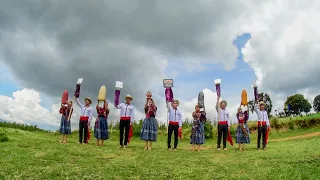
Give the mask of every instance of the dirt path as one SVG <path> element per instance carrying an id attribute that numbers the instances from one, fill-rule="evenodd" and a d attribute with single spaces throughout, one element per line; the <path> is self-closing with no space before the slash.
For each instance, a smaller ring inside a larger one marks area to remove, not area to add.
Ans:
<path id="1" fill-rule="evenodd" d="M 315 133 L 310 133 L 302 135 L 291 137 L 285 138 L 281 138 L 277 139 L 269 140 L 269 142 L 275 142 L 284 141 L 291 140 L 300 139 L 313 137 L 318 136 L 320 136 L 320 132 L 313 132 Z"/>

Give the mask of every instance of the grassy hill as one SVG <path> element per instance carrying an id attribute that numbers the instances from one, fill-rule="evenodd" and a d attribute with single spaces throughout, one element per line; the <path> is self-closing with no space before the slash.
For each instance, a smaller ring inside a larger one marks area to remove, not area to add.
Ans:
<path id="1" fill-rule="evenodd" d="M 256 134 L 251 134 L 251 144 L 247 146 L 245 152 L 239 152 L 229 145 L 228 151 L 216 151 L 216 138 L 207 141 L 201 152 L 192 152 L 188 139 L 180 140 L 177 152 L 168 152 L 166 148 L 166 136 L 159 136 L 159 141 L 153 145 L 153 151 L 144 151 L 144 142 L 135 137 L 130 144 L 127 150 L 118 150 L 118 132 L 111 133 L 111 139 L 106 142 L 104 147 L 96 147 L 92 139 L 88 145 L 77 145 L 77 134 L 72 134 L 67 145 L 58 143 L 60 135 L 55 133 L 36 131 L 32 132 L 18 129 L 3 128 L 9 138 L 8 142 L 0 142 L 0 179 L 158 179 L 273 179 L 319 179 L 320 175 L 320 126 L 309 129 L 298 129 L 286 131 L 273 131 L 270 135 L 270 141 L 267 151 L 256 151 Z"/>

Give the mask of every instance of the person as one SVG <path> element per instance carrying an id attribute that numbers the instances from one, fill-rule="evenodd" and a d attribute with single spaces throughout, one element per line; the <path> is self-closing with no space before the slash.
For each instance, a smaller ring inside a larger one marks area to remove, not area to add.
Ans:
<path id="1" fill-rule="evenodd" d="M 258 131 L 257 146 L 257 150 L 261 150 L 261 136 L 262 138 L 262 146 L 263 150 L 266 150 L 267 138 L 266 140 L 267 133 L 270 129 L 270 124 L 267 111 L 265 109 L 265 104 L 262 100 L 259 104 L 259 111 L 258 109 L 258 105 L 256 105 L 255 104 L 254 110 L 256 113 L 258 117 Z M 258 102 L 256 103 L 258 104 Z"/>
<path id="2" fill-rule="evenodd" d="M 96 108 L 98 116 L 95 122 L 94 133 L 94 135 L 97 140 L 97 146 L 103 146 L 105 140 L 108 139 L 109 139 L 108 127 L 107 120 L 109 113 L 108 104 L 104 99 L 103 106 L 104 107 L 99 107 L 97 102 Z"/>
<path id="3" fill-rule="evenodd" d="M 156 142 L 157 138 L 158 126 L 157 121 L 155 117 L 156 115 L 157 107 L 155 104 L 154 100 L 151 98 L 147 98 L 147 100 L 144 108 L 145 110 L 146 117 L 144 120 L 140 135 L 140 139 L 143 140 L 145 140 L 145 150 L 152 150 L 152 142 Z"/>
<path id="4" fill-rule="evenodd" d="M 218 133 L 217 146 L 217 150 L 221 150 L 221 139 L 223 135 L 223 149 L 227 151 L 226 144 L 228 134 L 228 132 L 230 129 L 229 113 L 226 109 L 227 105 L 227 101 L 223 100 L 219 103 L 220 99 L 220 97 L 218 97 L 216 105 L 216 109 L 218 113 Z"/>
<path id="5" fill-rule="evenodd" d="M 182 131 L 182 116 L 181 112 L 177 109 L 179 105 L 179 101 L 178 100 L 174 100 L 170 107 L 167 103 L 167 107 L 169 114 L 169 119 L 168 136 L 168 142 L 167 140 L 168 146 L 168 150 L 172 152 L 171 143 L 172 132 L 174 132 L 174 151 L 177 151 L 178 139 L 178 133 Z"/>
<path id="6" fill-rule="evenodd" d="M 72 112 L 70 112 L 72 105 L 72 101 L 69 101 L 67 105 L 66 106 L 62 105 L 59 112 L 60 112 L 61 116 L 61 120 L 59 132 L 62 134 L 61 137 L 60 143 L 62 143 L 66 144 L 67 142 L 67 136 L 71 134 L 71 124 L 69 119 L 68 121 L 69 114 L 71 113 L 72 115 Z"/>
<path id="7" fill-rule="evenodd" d="M 193 124 L 190 139 L 190 144 L 193 144 L 192 151 L 195 151 L 195 145 L 197 145 L 197 149 L 199 153 L 200 151 L 200 146 L 205 143 L 204 125 L 204 121 L 203 117 L 205 117 L 205 112 L 203 111 L 202 113 L 200 110 L 199 105 L 197 105 L 195 106 L 195 110 L 192 114 L 193 119 L 194 117 Z"/>
<path id="8" fill-rule="evenodd" d="M 76 102 L 77 104 L 80 108 L 80 113 L 79 130 L 79 144 L 83 144 L 83 143 L 87 144 L 88 143 L 87 139 L 88 134 L 87 133 L 91 123 L 93 111 L 92 107 L 90 106 L 92 103 L 91 99 L 88 97 L 84 99 L 85 103 L 84 105 L 80 102 L 79 98 L 76 98 Z M 84 135 L 84 139 L 83 137 Z"/>
<path id="9" fill-rule="evenodd" d="M 120 109 L 120 144 L 119 148 L 123 148 L 126 149 L 127 147 L 129 135 L 129 131 L 134 121 L 135 108 L 134 107 L 131 103 L 131 102 L 133 99 L 134 98 L 130 95 L 127 95 L 125 98 L 125 103 L 120 103 L 119 105 L 115 105 L 116 109 Z M 125 135 L 125 139 L 124 137 Z"/>
<path id="10" fill-rule="evenodd" d="M 239 107 L 236 116 L 238 120 L 238 124 L 236 132 L 236 143 L 238 143 L 239 147 L 238 149 L 241 151 L 244 151 L 244 144 L 248 144 L 250 143 L 249 128 L 247 124 L 247 122 L 249 118 L 248 110 L 243 112 L 241 107 Z"/>

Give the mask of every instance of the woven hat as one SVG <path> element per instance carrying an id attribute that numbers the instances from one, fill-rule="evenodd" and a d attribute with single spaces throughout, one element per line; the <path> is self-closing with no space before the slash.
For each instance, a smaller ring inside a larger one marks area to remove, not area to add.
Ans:
<path id="1" fill-rule="evenodd" d="M 224 100 L 223 99 L 220 103 L 220 107 L 223 103 L 227 106 L 227 102 Z"/>
<path id="2" fill-rule="evenodd" d="M 180 104 L 179 100 L 174 100 L 173 103 L 177 103 L 179 105 Z"/>
<path id="3" fill-rule="evenodd" d="M 264 105 L 266 105 L 264 101 L 260 101 L 259 104 L 259 106 Z"/>
<path id="4" fill-rule="evenodd" d="M 126 95 L 125 99 L 127 99 L 127 98 L 131 100 L 132 102 L 133 98 L 132 96 L 128 94 L 129 95 Z"/>
<path id="5" fill-rule="evenodd" d="M 92 100 L 88 97 L 87 97 L 84 99 L 85 101 L 88 100 L 90 105 L 91 103 L 92 105 Z"/>

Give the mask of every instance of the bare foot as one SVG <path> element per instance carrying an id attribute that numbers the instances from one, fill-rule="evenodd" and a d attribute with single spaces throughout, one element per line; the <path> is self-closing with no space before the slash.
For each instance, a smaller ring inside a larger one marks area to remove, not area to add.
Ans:
<path id="1" fill-rule="evenodd" d="M 217 150 L 220 151 L 222 149 L 218 148 Z"/>
<path id="2" fill-rule="evenodd" d="M 61 140 L 58 142 L 63 143 L 63 140 Z"/>
<path id="3" fill-rule="evenodd" d="M 200 149 L 198 149 L 198 152 L 200 152 Z"/>
<path id="4" fill-rule="evenodd" d="M 119 149 L 123 148 L 124 147 L 120 145 L 118 148 Z"/>
<path id="5" fill-rule="evenodd" d="M 124 146 L 123 149 L 127 149 L 127 146 Z"/>
<path id="6" fill-rule="evenodd" d="M 151 151 L 152 149 L 153 148 L 149 147 L 148 150 Z"/>
<path id="7" fill-rule="evenodd" d="M 145 147 L 144 150 L 148 150 L 148 147 Z"/>
<path id="8" fill-rule="evenodd" d="M 172 151 L 172 148 L 168 148 L 168 151 Z"/>
<path id="9" fill-rule="evenodd" d="M 177 151 L 177 149 L 174 149 L 174 151 Z"/>
<path id="10" fill-rule="evenodd" d="M 228 148 L 224 148 L 222 149 L 226 151 L 227 149 Z"/>

